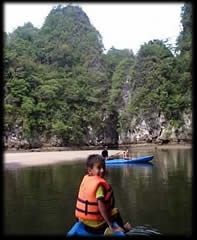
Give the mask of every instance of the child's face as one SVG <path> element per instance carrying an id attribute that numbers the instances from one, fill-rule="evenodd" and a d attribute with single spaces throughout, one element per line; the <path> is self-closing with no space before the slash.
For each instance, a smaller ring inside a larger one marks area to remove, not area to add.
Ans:
<path id="1" fill-rule="evenodd" d="M 105 163 L 99 162 L 95 162 L 93 168 L 88 168 L 88 171 L 89 175 L 94 176 L 99 176 L 103 178 L 105 175 Z"/>

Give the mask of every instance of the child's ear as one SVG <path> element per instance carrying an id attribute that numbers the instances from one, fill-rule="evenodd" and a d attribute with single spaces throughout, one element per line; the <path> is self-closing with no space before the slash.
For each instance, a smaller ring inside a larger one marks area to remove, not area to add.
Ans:
<path id="1" fill-rule="evenodd" d="M 92 170 L 89 166 L 88 168 L 87 171 L 88 169 L 88 174 L 91 174 L 92 172 Z"/>

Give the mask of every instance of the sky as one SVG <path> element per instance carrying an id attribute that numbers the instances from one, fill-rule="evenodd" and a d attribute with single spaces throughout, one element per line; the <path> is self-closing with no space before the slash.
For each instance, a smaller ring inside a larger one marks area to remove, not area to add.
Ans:
<path id="1" fill-rule="evenodd" d="M 113 47 L 117 49 L 132 49 L 135 55 L 140 48 L 140 46 L 154 39 L 167 40 L 175 47 L 176 39 L 182 29 L 181 20 L 181 9 L 184 3 L 183 2 L 161 3 L 115 3 L 73 3 L 73 5 L 80 6 L 89 18 L 91 23 L 101 35 L 106 51 Z M 47 16 L 54 6 L 58 5 L 58 2 L 50 3 L 26 3 L 22 2 L 20 3 L 4 3 L 3 7 L 4 17 L 4 25 L 3 27 L 5 32 L 10 33 L 14 31 L 18 26 L 22 26 L 27 22 L 31 22 L 36 27 L 41 28 Z"/>

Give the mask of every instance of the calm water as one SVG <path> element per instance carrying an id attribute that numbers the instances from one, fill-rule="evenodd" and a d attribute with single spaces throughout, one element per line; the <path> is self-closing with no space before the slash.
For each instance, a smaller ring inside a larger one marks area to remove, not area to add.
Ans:
<path id="1" fill-rule="evenodd" d="M 113 188 L 116 200 L 116 207 L 119 208 L 124 221 L 129 221 L 131 225 L 136 226 L 148 224 L 157 229 L 163 234 L 168 235 L 178 235 L 191 236 L 192 232 L 192 150 L 182 150 L 174 149 L 172 150 L 149 150 L 136 152 L 136 156 L 155 155 L 151 165 L 132 165 L 117 167 L 107 167 L 108 171 L 107 179 L 111 184 Z M 31 235 L 65 235 L 75 222 L 74 212 L 76 199 L 79 185 L 85 172 L 85 167 L 84 162 L 76 162 L 60 165 L 56 165 L 4 170 L 4 230 L 5 234 L 24 235 L 24 234 Z"/>

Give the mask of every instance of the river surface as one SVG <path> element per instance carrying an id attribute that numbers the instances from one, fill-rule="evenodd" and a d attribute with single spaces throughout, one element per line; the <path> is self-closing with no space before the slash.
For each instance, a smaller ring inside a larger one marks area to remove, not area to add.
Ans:
<path id="1" fill-rule="evenodd" d="M 139 150 L 135 152 L 135 156 L 155 155 L 152 164 L 145 164 L 129 165 L 113 167 L 107 167 L 108 174 L 106 178 L 112 185 L 116 201 L 116 205 L 119 209 L 123 219 L 130 222 L 132 226 L 143 226 L 147 224 L 156 229 L 161 233 L 168 236 L 180 235 L 181 236 L 192 236 L 192 149 L 179 149 L 159 150 L 155 149 L 153 150 Z M 4 234 L 9 235 L 65 235 L 75 222 L 74 211 L 79 185 L 86 171 L 85 165 L 84 161 L 75 161 L 67 163 L 43 166 L 9 169 L 4 169 L 4 205 Z"/>

